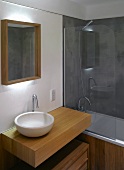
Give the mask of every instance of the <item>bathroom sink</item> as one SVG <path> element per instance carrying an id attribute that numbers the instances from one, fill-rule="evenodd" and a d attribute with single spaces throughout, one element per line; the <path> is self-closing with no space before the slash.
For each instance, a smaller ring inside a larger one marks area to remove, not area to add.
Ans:
<path id="1" fill-rule="evenodd" d="M 17 129 L 19 133 L 20 133 L 25 136 L 30 137 L 38 137 L 42 136 L 46 134 L 52 129 L 54 121 L 54 117 L 51 115 L 47 113 L 43 112 L 28 112 L 21 114 L 16 117 L 14 121 Z"/>

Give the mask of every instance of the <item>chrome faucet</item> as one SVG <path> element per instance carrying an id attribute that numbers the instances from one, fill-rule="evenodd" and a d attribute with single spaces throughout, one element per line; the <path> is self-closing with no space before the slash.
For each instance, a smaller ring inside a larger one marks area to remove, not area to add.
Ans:
<path id="1" fill-rule="evenodd" d="M 81 100 L 85 99 L 89 104 L 90 106 L 91 104 L 91 103 L 88 97 L 84 96 L 85 97 L 81 97 L 78 102 L 78 110 L 82 111 L 86 111 L 85 106 L 81 106 Z"/>
<path id="2" fill-rule="evenodd" d="M 38 107 L 39 109 L 38 103 L 38 99 L 36 94 L 33 94 L 32 97 L 32 112 L 36 111 L 35 110 L 35 105 L 37 109 Z"/>

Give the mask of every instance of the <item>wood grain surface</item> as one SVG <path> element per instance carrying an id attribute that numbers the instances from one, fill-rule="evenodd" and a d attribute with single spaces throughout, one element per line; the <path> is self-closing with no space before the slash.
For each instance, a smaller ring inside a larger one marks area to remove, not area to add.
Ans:
<path id="1" fill-rule="evenodd" d="M 89 154 L 90 170 L 124 170 L 124 148 L 120 146 L 116 145 L 110 143 L 93 137 L 83 134 L 82 134 L 77 138 L 88 143 L 89 145 Z"/>
<path id="2" fill-rule="evenodd" d="M 91 123 L 91 117 L 89 114 L 70 109 L 62 107 L 50 112 L 50 114 L 54 116 L 55 120 L 54 125 L 51 131 L 46 135 L 42 137 L 36 138 L 29 138 L 19 134 L 15 127 L 9 130 L 2 134 L 2 144 L 3 148 L 12 154 L 31 165 L 31 166 L 36 167 L 39 165 L 64 146 L 72 140 L 88 127 Z"/>

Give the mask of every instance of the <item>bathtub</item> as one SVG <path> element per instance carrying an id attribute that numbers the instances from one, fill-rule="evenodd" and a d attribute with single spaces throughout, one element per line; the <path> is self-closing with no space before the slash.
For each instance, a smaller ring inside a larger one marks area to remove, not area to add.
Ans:
<path id="1" fill-rule="evenodd" d="M 90 127 L 83 132 L 83 133 L 91 136 L 108 142 L 124 147 L 124 120 L 119 118 L 114 117 L 103 114 L 97 113 L 98 112 L 89 111 L 85 111 L 90 114 L 91 114 L 92 118 L 92 123 Z"/>

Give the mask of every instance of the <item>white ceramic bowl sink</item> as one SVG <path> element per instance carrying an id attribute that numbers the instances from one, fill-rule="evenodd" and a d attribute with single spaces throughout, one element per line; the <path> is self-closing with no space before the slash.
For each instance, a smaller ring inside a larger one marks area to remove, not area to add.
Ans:
<path id="1" fill-rule="evenodd" d="M 15 124 L 18 131 L 25 136 L 30 137 L 37 137 L 42 136 L 46 134 L 52 129 L 54 121 L 54 117 L 51 115 L 47 113 L 41 112 L 28 112 L 21 114 L 15 118 Z"/>

